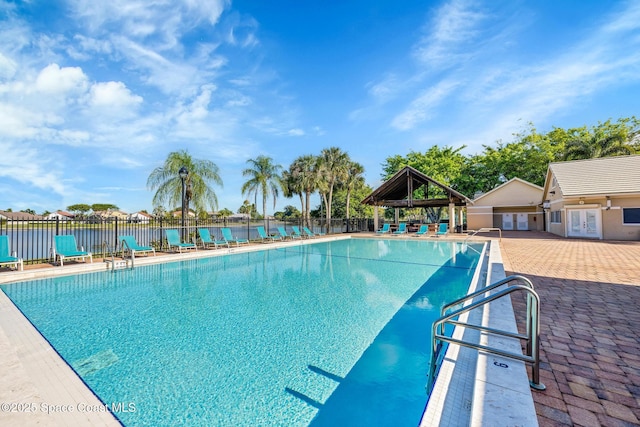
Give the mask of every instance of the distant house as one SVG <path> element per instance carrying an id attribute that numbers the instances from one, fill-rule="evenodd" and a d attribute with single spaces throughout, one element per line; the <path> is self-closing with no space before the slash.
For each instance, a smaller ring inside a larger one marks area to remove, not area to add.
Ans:
<path id="1" fill-rule="evenodd" d="M 40 215 L 36 215 L 24 212 L 16 212 L 0 211 L 0 220 L 6 220 L 25 221 L 40 220 L 44 218 Z"/>
<path id="2" fill-rule="evenodd" d="M 472 230 L 483 228 L 500 228 L 504 230 L 544 230 L 543 211 L 540 205 L 542 200 L 543 188 L 529 182 L 516 177 L 477 197 L 467 207 L 467 229 Z"/>
<path id="3" fill-rule="evenodd" d="M 58 211 L 48 214 L 45 218 L 45 219 L 52 220 L 64 220 L 62 221 L 70 220 L 75 218 L 75 215 L 71 213 L 64 211 L 62 211 L 58 210 Z"/>
<path id="4" fill-rule="evenodd" d="M 236 213 L 231 215 L 230 215 L 226 218 L 229 220 L 247 220 L 251 219 L 250 214 L 244 213 Z"/>
<path id="5" fill-rule="evenodd" d="M 131 214 L 127 216 L 127 221 L 131 223 L 149 223 L 153 216 L 149 214 L 144 212 L 136 212 Z"/>
<path id="6" fill-rule="evenodd" d="M 172 212 L 173 219 L 174 218 L 178 218 L 182 217 L 182 211 L 180 210 L 179 210 Z M 189 210 L 187 213 L 187 217 L 191 217 L 192 218 L 196 217 L 196 215 L 194 211 L 190 209 Z"/>
<path id="7" fill-rule="evenodd" d="M 569 237 L 614 240 L 640 240 L 640 155 L 634 155 L 552 163 L 548 166 L 544 189 L 543 204 L 546 215 L 546 230 L 557 235 Z"/>
<path id="8" fill-rule="evenodd" d="M 107 218 L 126 219 L 128 218 L 129 214 L 126 213 L 118 210 L 107 210 L 105 211 L 96 211 L 89 217 L 96 218 L 105 219 Z"/>

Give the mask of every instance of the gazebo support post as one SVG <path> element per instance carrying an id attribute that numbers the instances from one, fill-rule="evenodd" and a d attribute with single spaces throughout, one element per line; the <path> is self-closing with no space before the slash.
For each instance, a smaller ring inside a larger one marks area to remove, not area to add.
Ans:
<path id="1" fill-rule="evenodd" d="M 455 232 L 455 225 L 456 220 L 455 211 L 455 203 L 449 203 L 449 228 L 450 232 Z"/>
<path id="2" fill-rule="evenodd" d="M 378 230 L 379 230 L 379 207 L 376 205 L 374 205 L 374 232 Z"/>

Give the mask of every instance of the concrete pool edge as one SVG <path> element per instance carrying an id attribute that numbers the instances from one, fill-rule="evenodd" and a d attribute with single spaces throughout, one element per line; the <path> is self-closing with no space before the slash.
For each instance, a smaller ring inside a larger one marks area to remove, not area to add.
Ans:
<path id="1" fill-rule="evenodd" d="M 450 345 L 447 350 L 433 390 L 419 427 L 446 425 L 460 425 L 481 426 L 486 425 L 530 427 L 538 426 L 537 417 L 527 375 L 526 363 L 455 345 Z M 476 310 L 470 313 L 468 319 L 461 320 L 505 330 L 516 331 L 516 324 L 510 299 L 502 298 L 491 303 L 483 310 Z M 469 292 L 474 291 L 504 278 L 505 274 L 500 248 L 496 240 L 491 240 L 479 278 Z M 518 340 L 501 338 L 499 341 L 489 336 L 489 344 L 520 353 L 521 348 Z M 482 335 L 477 331 L 455 327 L 454 336 L 486 343 L 487 337 Z"/>

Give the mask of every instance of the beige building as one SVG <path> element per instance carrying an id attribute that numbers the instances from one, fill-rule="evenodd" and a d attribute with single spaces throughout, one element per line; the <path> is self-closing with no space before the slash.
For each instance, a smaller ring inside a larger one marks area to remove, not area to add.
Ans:
<path id="1" fill-rule="evenodd" d="M 467 229 L 472 230 L 495 227 L 505 230 L 543 230 L 544 226 L 543 213 L 541 206 L 543 188 L 519 178 L 513 178 L 490 191 L 475 198 L 470 205 L 467 205 Z"/>
<path id="2" fill-rule="evenodd" d="M 614 240 L 640 240 L 640 155 L 633 155 L 554 163 L 549 164 L 544 189 L 543 205 L 546 213 L 546 230 L 557 235 L 568 237 Z"/>

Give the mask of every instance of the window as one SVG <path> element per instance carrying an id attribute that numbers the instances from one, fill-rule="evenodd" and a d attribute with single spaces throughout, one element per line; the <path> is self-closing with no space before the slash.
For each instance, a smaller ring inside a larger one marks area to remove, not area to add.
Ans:
<path id="1" fill-rule="evenodd" d="M 550 222 L 553 223 L 561 223 L 561 211 L 557 210 L 559 211 L 551 211 L 550 214 Z"/>
<path id="2" fill-rule="evenodd" d="M 629 224 L 640 225 L 640 208 L 623 208 L 623 224 Z"/>

